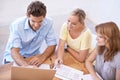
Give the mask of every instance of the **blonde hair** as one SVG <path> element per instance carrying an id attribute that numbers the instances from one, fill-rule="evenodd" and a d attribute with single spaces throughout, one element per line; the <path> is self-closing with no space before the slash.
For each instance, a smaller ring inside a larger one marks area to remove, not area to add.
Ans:
<path id="1" fill-rule="evenodd" d="M 105 46 L 98 46 L 98 52 L 99 54 L 103 54 L 104 50 L 105 52 L 104 57 L 105 61 L 112 60 L 113 58 L 117 53 L 118 52 L 120 51 L 120 32 L 118 26 L 113 22 L 108 22 L 100 24 L 95 27 L 97 33 L 101 34 L 105 40 L 105 44 L 106 42 Z M 106 52 L 105 50 L 106 48 Z"/>
<path id="2" fill-rule="evenodd" d="M 86 15 L 84 11 L 84 10 L 78 8 L 74 10 L 74 12 L 73 10 L 71 14 L 75 16 L 78 16 L 79 20 L 80 23 L 84 23 L 85 17 L 86 19 Z"/>

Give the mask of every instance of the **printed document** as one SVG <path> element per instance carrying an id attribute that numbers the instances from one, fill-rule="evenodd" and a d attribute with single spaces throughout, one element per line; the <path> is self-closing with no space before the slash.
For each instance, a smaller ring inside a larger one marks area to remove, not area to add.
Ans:
<path id="1" fill-rule="evenodd" d="M 83 80 L 94 80 L 90 74 L 85 74 L 87 75 L 83 75 Z M 103 80 L 101 76 L 100 78 L 100 76 L 97 72 L 95 73 L 99 76 L 100 80 Z"/>
<path id="2" fill-rule="evenodd" d="M 87 75 L 83 75 L 83 80 L 94 80 L 90 74 L 85 74 Z"/>
<path id="3" fill-rule="evenodd" d="M 81 71 L 68 66 L 61 64 L 59 68 L 56 68 L 56 72 L 55 76 L 63 80 L 77 80 L 75 79 L 80 80 L 81 80 L 83 76 L 83 72 Z"/>

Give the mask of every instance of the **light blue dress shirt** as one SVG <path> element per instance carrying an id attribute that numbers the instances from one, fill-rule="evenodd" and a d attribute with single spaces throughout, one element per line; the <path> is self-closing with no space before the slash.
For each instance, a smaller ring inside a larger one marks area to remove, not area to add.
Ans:
<path id="1" fill-rule="evenodd" d="M 20 54 L 24 57 L 28 57 L 41 53 L 40 50 L 42 44 L 45 39 L 45 41 L 47 46 L 56 45 L 57 43 L 56 38 L 53 27 L 53 23 L 52 19 L 48 18 L 46 18 L 44 19 L 42 24 L 40 28 L 36 32 L 31 29 L 28 23 L 28 19 L 27 17 L 24 17 L 20 18 L 11 24 L 10 29 L 10 34 L 6 48 L 4 56 L 4 59 L 6 59 L 6 61 L 13 61 L 12 57 L 11 56 L 11 48 L 15 47 L 16 48 L 20 48 Z"/>

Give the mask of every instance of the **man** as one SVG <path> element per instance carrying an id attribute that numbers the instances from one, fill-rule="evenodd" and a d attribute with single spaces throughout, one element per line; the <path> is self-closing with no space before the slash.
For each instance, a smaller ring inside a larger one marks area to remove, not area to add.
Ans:
<path id="1" fill-rule="evenodd" d="M 44 62 L 54 51 L 56 46 L 56 38 L 54 34 L 53 25 L 53 23 L 51 19 L 50 18 L 46 18 L 46 7 L 42 2 L 38 1 L 34 1 L 30 3 L 27 9 L 26 17 L 23 17 L 17 20 L 11 24 L 10 29 L 10 34 L 8 42 L 6 48 L 4 56 L 4 62 L 5 64 L 9 62 L 15 61 L 18 65 L 22 66 L 26 66 L 33 65 L 38 66 Z M 45 40 L 47 47 L 43 53 L 40 53 L 40 50 L 42 43 Z M 25 61 L 26 58 L 30 58 L 28 57 L 32 57 L 30 61 L 28 62 Z"/>

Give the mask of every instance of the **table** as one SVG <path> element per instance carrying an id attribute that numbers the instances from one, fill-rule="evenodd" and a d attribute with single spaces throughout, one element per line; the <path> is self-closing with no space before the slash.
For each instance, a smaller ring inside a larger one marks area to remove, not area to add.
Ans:
<path id="1" fill-rule="evenodd" d="M 66 51 L 63 58 L 63 62 L 65 63 L 62 63 L 66 65 L 74 68 L 80 70 L 84 72 L 84 74 L 88 74 L 88 70 L 85 68 L 85 64 L 83 63 L 81 63 L 76 60 L 67 52 Z M 8 63 L 10 64 L 7 64 L 0 66 L 0 80 L 11 80 L 11 67 L 13 63 Z M 56 58 L 56 53 L 53 53 L 55 54 L 51 56 L 43 63 L 47 64 L 51 64 L 51 61 L 50 59 L 51 57 L 53 64 Z M 59 78 L 55 77 L 54 76 L 53 80 L 61 80 Z"/>

